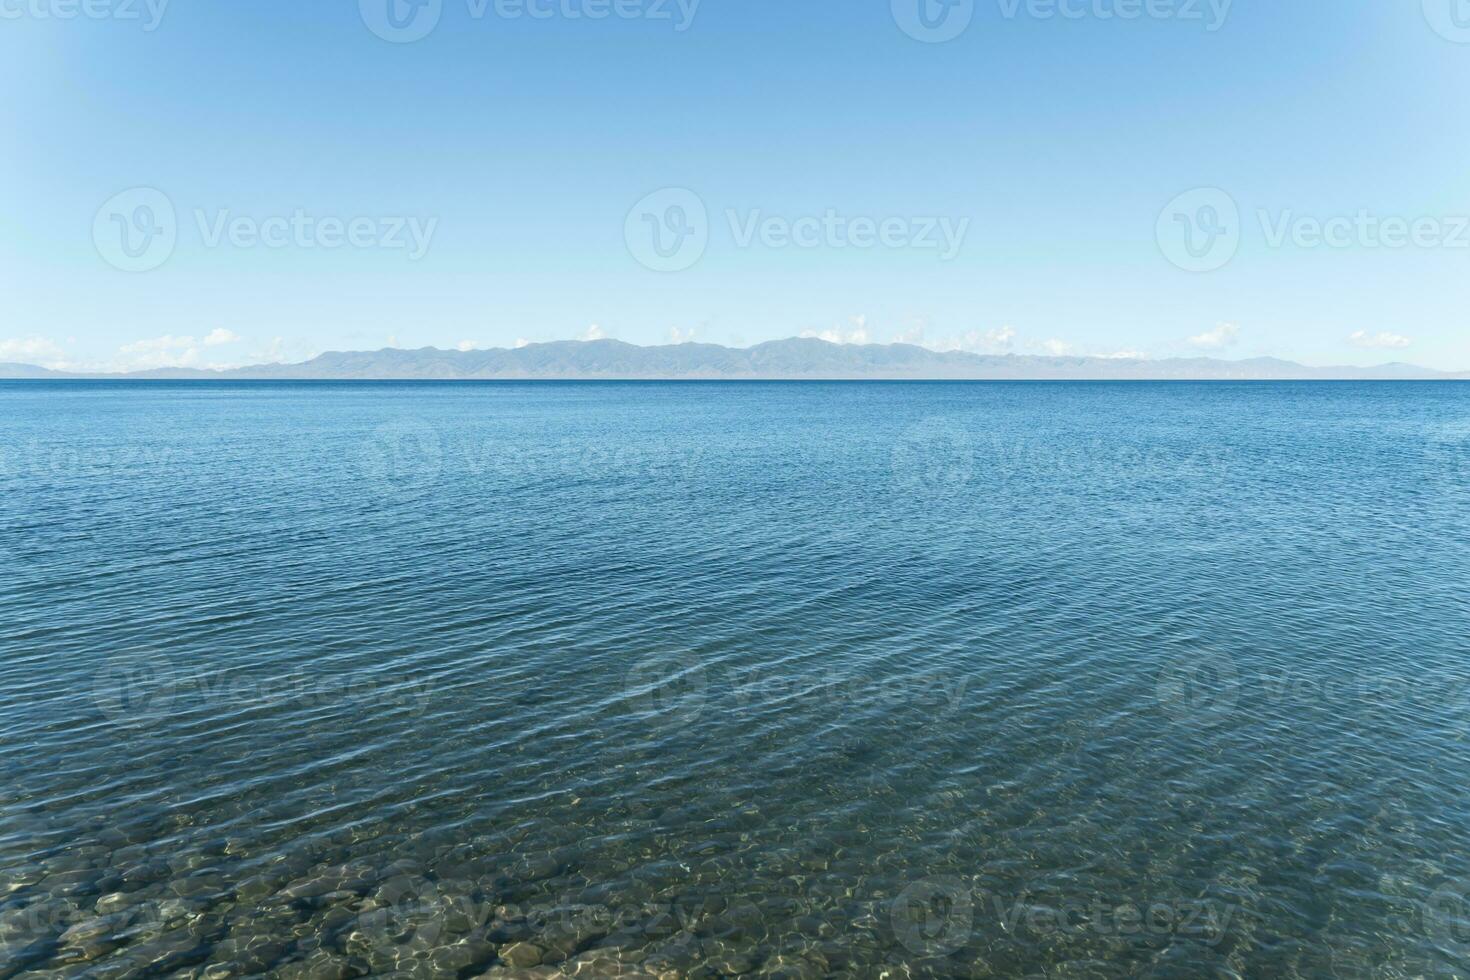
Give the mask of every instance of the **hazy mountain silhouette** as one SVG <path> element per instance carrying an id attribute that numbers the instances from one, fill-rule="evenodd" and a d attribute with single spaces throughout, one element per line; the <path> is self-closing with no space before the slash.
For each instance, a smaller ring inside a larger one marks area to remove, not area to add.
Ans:
<path id="1" fill-rule="evenodd" d="M 25 364 L 0 364 L 0 378 L 74 378 L 326 380 L 759 380 L 1290 380 L 1295 379 L 1400 380 L 1470 378 L 1470 373 L 1444 373 L 1397 362 L 1369 368 L 1311 367 L 1270 357 L 1231 361 L 1211 358 L 1152 359 L 976 354 L 956 351 L 938 352 L 908 344 L 842 345 L 811 338 L 792 338 L 739 349 L 700 343 L 644 347 L 613 340 L 571 341 L 531 344 L 520 348 L 464 351 L 431 348 L 325 353 L 303 363 L 260 365 L 224 371 L 172 368 L 117 374 L 79 374 L 53 371 Z"/>

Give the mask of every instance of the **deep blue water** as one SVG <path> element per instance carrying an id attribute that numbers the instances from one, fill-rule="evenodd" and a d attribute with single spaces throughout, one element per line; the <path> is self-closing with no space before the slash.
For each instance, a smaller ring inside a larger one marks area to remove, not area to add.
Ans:
<path id="1" fill-rule="evenodd" d="M 1470 385 L 1439 384 L 300 384 L 0 382 L 0 974 L 65 976 L 984 976 L 1470 976 Z"/>

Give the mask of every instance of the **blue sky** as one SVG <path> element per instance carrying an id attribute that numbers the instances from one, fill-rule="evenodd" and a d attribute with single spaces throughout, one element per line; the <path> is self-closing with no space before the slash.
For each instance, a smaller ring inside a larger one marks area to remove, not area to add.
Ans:
<path id="1" fill-rule="evenodd" d="M 604 335 L 642 344 L 691 339 L 737 345 L 801 334 L 993 352 L 1287 357 L 1315 364 L 1411 362 L 1470 370 L 1470 116 L 1470 2 L 1446 0 L 1329 3 L 1203 0 L 430 0 L 217 3 L 183 0 L 0 0 L 0 122 L 8 144 L 1 158 L 0 359 L 72 367 L 204 366 L 302 358 L 326 349 L 478 346 Z"/>

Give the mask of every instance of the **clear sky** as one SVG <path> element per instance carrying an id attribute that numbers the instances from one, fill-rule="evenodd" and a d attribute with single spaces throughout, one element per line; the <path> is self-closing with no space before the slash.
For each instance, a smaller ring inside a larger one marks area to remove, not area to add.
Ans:
<path id="1" fill-rule="evenodd" d="M 0 215 L 0 360 L 78 367 L 207 366 L 304 357 L 327 349 L 476 346 L 604 335 L 643 344 L 689 339 L 737 345 L 802 334 L 993 352 L 1287 357 L 1313 364 L 1411 363 L 1470 370 L 1470 3 L 1460 0 L 519 0 L 0 0 Z"/>

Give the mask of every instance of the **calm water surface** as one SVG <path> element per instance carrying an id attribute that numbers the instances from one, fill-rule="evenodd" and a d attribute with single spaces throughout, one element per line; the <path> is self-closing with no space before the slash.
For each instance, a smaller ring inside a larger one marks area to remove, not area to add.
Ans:
<path id="1" fill-rule="evenodd" d="M 1384 977 L 1470 974 L 1470 386 L 1427 384 L 1067 385 L 0 383 L 0 976 L 350 976 Z"/>

